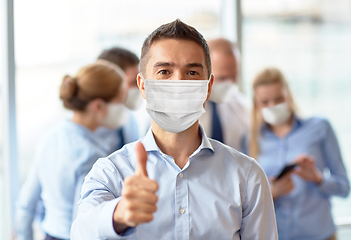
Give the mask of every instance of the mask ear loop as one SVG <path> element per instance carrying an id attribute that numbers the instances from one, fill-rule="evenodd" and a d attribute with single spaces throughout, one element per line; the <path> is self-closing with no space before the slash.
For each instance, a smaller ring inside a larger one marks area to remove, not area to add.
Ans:
<path id="1" fill-rule="evenodd" d="M 214 76 L 211 72 L 209 79 L 206 81 L 208 81 L 208 85 L 209 85 L 212 75 L 214 78 Z"/>
<path id="2" fill-rule="evenodd" d="M 208 81 L 207 85 L 207 89 L 209 89 L 209 87 L 210 81 L 212 76 L 214 76 L 211 72 L 209 79 L 206 81 Z M 211 98 L 207 97 L 209 98 L 205 100 L 205 102 Z M 212 93 L 212 92 L 211 91 L 211 93 Z M 205 110 L 204 109 L 204 111 L 205 111 Z"/>
<path id="3" fill-rule="evenodd" d="M 145 79 L 142 73 L 140 71 L 140 75 L 143 81 L 145 82 Z"/>

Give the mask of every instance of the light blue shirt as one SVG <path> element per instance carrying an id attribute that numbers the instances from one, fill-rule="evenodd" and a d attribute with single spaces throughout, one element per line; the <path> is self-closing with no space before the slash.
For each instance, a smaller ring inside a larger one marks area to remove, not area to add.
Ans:
<path id="1" fill-rule="evenodd" d="M 84 127 L 69 120 L 65 120 L 59 124 L 47 134 L 37 147 L 34 163 L 22 187 L 18 201 L 16 216 L 16 234 L 18 240 L 24 239 L 27 240 L 33 239 L 33 233 L 32 224 L 36 213 L 36 209 L 38 202 L 43 201 L 45 212 L 41 225 L 44 232 L 54 237 L 58 238 L 69 239 L 71 225 L 76 215 L 77 203 L 80 197 L 80 193 L 84 178 L 98 158 L 108 156 L 111 152 L 115 151 L 119 136 L 116 130 L 104 130 L 105 136 L 99 132 L 93 132 Z M 109 142 L 114 139 L 118 139 L 111 142 Z"/>
<path id="2" fill-rule="evenodd" d="M 324 240 L 332 236 L 336 232 L 331 213 L 330 197 L 336 195 L 344 197 L 348 195 L 349 191 L 349 184 L 336 137 L 329 122 L 324 119 L 316 117 L 304 120 L 295 117 L 292 130 L 286 137 L 282 138 L 277 137 L 266 125 L 262 127 L 259 141 L 260 153 L 258 157 L 258 161 L 268 176 L 277 176 L 284 166 L 292 162 L 301 154 L 306 154 L 314 156 L 316 163 L 316 167 L 322 172 L 331 172 L 324 175 L 324 180 L 320 185 L 310 182 L 305 181 L 297 175 L 293 175 L 294 189 L 287 195 L 276 199 L 274 203 L 276 214 L 279 238 L 281 240 Z M 244 148 L 247 153 L 247 143 Z"/>
<path id="3" fill-rule="evenodd" d="M 267 179 L 263 171 L 254 160 L 219 142 L 208 138 L 200 128 L 202 142 L 198 149 L 191 155 L 186 165 L 181 169 L 176 165 L 173 158 L 161 152 L 154 139 L 151 129 L 141 141 L 144 145 L 148 155 L 147 169 L 149 177 L 159 183 L 157 210 L 154 214 L 154 219 L 148 223 L 141 224 L 135 228 L 128 228 L 122 236 L 117 235 L 113 228 L 113 215 L 115 207 L 120 199 L 123 182 L 126 177 L 134 174 L 136 164 L 135 143 L 127 144 L 120 150 L 107 157 L 98 160 L 86 178 L 82 188 L 82 198 L 79 204 L 77 217 L 72 226 L 71 235 L 71 240 L 86 239 L 137 239 L 141 240 L 160 239 L 174 240 L 197 239 L 213 239 L 224 240 L 228 239 L 257 240 L 273 240 L 277 239 L 276 225 L 272 199 Z"/>

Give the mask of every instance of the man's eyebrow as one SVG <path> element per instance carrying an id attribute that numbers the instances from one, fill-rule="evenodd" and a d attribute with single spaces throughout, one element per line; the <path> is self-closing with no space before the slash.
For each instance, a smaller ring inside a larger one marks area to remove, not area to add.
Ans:
<path id="1" fill-rule="evenodd" d="M 176 64 L 168 62 L 158 62 L 156 63 L 155 63 L 153 67 L 155 68 L 156 67 L 172 67 Z"/>
<path id="2" fill-rule="evenodd" d="M 203 69 L 204 69 L 204 66 L 200 63 L 190 63 L 185 66 L 188 68 L 199 67 Z"/>

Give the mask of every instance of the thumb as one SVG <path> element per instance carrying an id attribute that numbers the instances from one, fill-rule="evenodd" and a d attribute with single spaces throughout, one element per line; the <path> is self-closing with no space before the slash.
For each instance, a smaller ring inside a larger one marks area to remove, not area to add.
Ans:
<path id="1" fill-rule="evenodd" d="M 139 141 L 136 145 L 136 149 L 135 147 L 137 158 L 137 165 L 135 171 L 135 175 L 141 176 L 145 176 L 148 177 L 147 168 L 146 170 L 147 158 L 147 153 L 142 143 L 140 142 Z"/>

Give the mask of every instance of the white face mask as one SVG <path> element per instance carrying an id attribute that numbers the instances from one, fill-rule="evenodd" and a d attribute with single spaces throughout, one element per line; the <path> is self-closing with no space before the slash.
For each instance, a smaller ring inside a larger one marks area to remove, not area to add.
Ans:
<path id="1" fill-rule="evenodd" d="M 140 92 L 139 88 L 132 88 L 128 90 L 128 93 L 127 98 L 125 103 L 126 107 L 132 110 L 136 110 L 142 105 L 143 101 L 143 99 L 140 93 Z"/>
<path id="2" fill-rule="evenodd" d="M 112 129 L 116 129 L 122 126 L 129 121 L 129 114 L 127 109 L 123 104 L 119 103 L 111 103 L 109 104 L 108 105 L 108 113 L 104 120 L 102 121 L 102 125 L 108 128 Z"/>
<path id="3" fill-rule="evenodd" d="M 210 96 L 210 100 L 216 103 L 225 103 L 229 102 L 233 94 L 237 92 L 238 91 L 238 87 L 237 84 L 236 84 L 231 81 L 227 81 L 227 80 L 222 82 L 216 83 L 214 83 L 212 87 L 212 91 Z"/>
<path id="4" fill-rule="evenodd" d="M 208 92 L 208 80 L 152 80 L 146 79 L 144 81 L 145 93 L 147 104 L 146 109 L 149 114 L 156 124 L 166 131 L 176 133 L 184 131 L 193 125 L 205 111 L 203 105 L 206 100 Z"/>
<path id="5" fill-rule="evenodd" d="M 262 109 L 261 111 L 264 121 L 272 125 L 279 125 L 284 123 L 288 120 L 292 113 L 291 112 L 289 109 L 288 104 L 285 102 L 284 102 L 271 107 L 267 107 Z"/>

